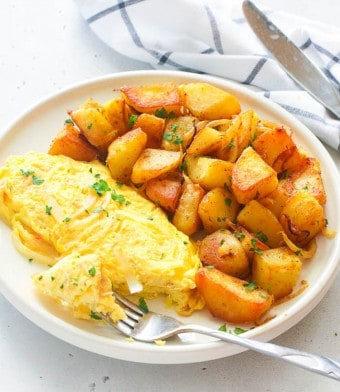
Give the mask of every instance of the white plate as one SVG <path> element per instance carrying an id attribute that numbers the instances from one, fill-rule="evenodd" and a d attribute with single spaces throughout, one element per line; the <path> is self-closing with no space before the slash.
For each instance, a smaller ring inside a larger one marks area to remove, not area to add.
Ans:
<path id="1" fill-rule="evenodd" d="M 243 109 L 252 108 L 263 118 L 283 123 L 293 128 L 295 141 L 307 150 L 320 161 L 323 171 L 324 183 L 328 197 L 326 213 L 330 228 L 340 231 L 340 195 L 338 173 L 336 167 L 323 146 L 312 133 L 292 116 L 276 105 L 241 86 L 221 79 L 181 72 L 145 71 L 114 74 L 82 83 L 57 93 L 34 106 L 9 127 L 0 141 L 0 165 L 4 163 L 7 156 L 11 154 L 22 154 L 30 150 L 45 152 L 52 139 L 67 117 L 67 110 L 75 108 L 90 97 L 102 103 L 113 96 L 113 90 L 123 85 L 137 85 L 171 81 L 179 83 L 202 80 L 226 89 L 237 96 L 241 103 Z M 164 346 L 127 341 L 109 327 L 96 322 L 76 320 L 69 312 L 57 306 L 51 301 L 36 294 L 30 276 L 37 271 L 41 271 L 44 267 L 29 262 L 17 252 L 12 244 L 10 229 L 0 221 L 0 289 L 7 299 L 23 314 L 42 329 L 67 342 L 92 352 L 119 359 L 147 363 L 178 364 L 205 361 L 233 355 L 245 350 L 243 348 L 194 334 L 182 335 L 182 339 L 173 339 Z M 275 307 L 270 313 L 277 316 L 265 324 L 246 332 L 244 336 L 264 341 L 270 340 L 292 327 L 311 311 L 323 297 L 333 282 L 339 262 L 340 245 L 339 236 L 332 240 L 318 238 L 318 250 L 313 260 L 305 263 L 301 278 L 308 280 L 310 286 L 302 294 L 290 301 Z M 204 311 L 191 316 L 186 322 L 203 324 L 216 328 L 223 323 L 213 318 Z M 160 303 L 156 302 L 151 304 L 157 310 L 165 311 Z"/>

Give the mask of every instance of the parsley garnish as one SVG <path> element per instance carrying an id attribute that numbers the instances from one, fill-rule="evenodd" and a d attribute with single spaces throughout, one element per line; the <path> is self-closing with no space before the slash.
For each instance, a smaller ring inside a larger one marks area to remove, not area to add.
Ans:
<path id="1" fill-rule="evenodd" d="M 74 123 L 71 119 L 67 119 L 63 122 L 66 124 L 70 125 L 74 125 Z"/>
<path id="2" fill-rule="evenodd" d="M 247 291 L 251 291 L 255 290 L 258 286 L 257 286 L 255 281 L 251 281 L 253 282 L 243 284 L 243 285 Z"/>
<path id="3" fill-rule="evenodd" d="M 97 314 L 91 310 L 90 317 L 91 318 L 95 320 L 101 320 L 101 317 Z"/>
<path id="4" fill-rule="evenodd" d="M 106 192 L 111 190 L 108 184 L 105 180 L 101 179 L 99 181 L 94 183 L 91 187 L 92 188 L 96 191 L 99 196 L 101 196 Z"/>
<path id="5" fill-rule="evenodd" d="M 51 215 L 52 206 L 50 206 L 47 205 L 46 204 L 45 209 L 46 214 Z"/>
<path id="6" fill-rule="evenodd" d="M 34 171 L 30 170 L 28 170 L 20 169 L 21 174 L 24 176 L 28 176 L 34 173 Z"/>
<path id="7" fill-rule="evenodd" d="M 245 234 L 241 232 L 236 232 L 234 233 L 236 237 L 236 238 L 240 240 L 240 239 L 244 239 L 245 238 Z"/>
<path id="8" fill-rule="evenodd" d="M 175 118 L 176 116 L 176 114 L 172 111 L 168 113 L 164 107 L 160 109 L 157 109 L 155 112 L 155 116 L 161 118 L 165 119 L 166 118 Z"/>
<path id="9" fill-rule="evenodd" d="M 251 243 L 252 247 L 251 246 L 250 251 L 254 251 L 257 254 L 262 254 L 263 252 L 263 250 L 257 247 L 257 240 L 255 239 L 251 239 Z"/>
<path id="10" fill-rule="evenodd" d="M 224 200 L 226 205 L 229 207 L 231 206 L 232 202 L 233 201 L 229 198 L 225 198 Z"/>
<path id="11" fill-rule="evenodd" d="M 88 272 L 91 277 L 94 277 L 96 274 L 96 269 L 94 266 L 92 267 L 88 270 Z"/>
<path id="12" fill-rule="evenodd" d="M 247 331 L 239 327 L 236 327 L 234 330 L 234 334 L 238 335 L 243 333 Z"/>
<path id="13" fill-rule="evenodd" d="M 267 235 L 260 231 L 260 232 L 254 234 L 254 236 L 262 242 L 264 243 L 268 241 L 268 239 Z"/>
<path id="14" fill-rule="evenodd" d="M 112 190 L 111 195 L 111 199 L 118 202 L 118 203 L 123 204 L 126 200 L 124 195 L 120 194 L 119 194 L 114 190 Z"/>
<path id="15" fill-rule="evenodd" d="M 32 175 L 32 181 L 34 185 L 41 185 L 44 181 L 44 179 L 41 179 L 37 177 L 34 175 Z"/>
<path id="16" fill-rule="evenodd" d="M 144 298 L 145 297 L 140 297 L 139 300 L 138 306 L 140 310 L 144 313 L 148 313 L 149 311 L 147 304 Z"/>
<path id="17" fill-rule="evenodd" d="M 226 332 L 227 330 L 226 324 L 222 324 L 218 329 L 219 331 Z"/>
<path id="18" fill-rule="evenodd" d="M 129 128 L 132 128 L 134 125 L 138 117 L 137 115 L 133 114 L 134 115 L 130 115 L 128 119 L 128 124 Z"/>

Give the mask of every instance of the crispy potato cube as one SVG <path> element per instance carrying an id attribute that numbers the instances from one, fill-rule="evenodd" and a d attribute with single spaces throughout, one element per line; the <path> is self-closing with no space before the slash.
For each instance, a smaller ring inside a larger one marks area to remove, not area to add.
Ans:
<path id="1" fill-rule="evenodd" d="M 274 191 L 262 198 L 257 201 L 270 210 L 277 218 L 279 217 L 284 206 L 287 200 L 290 195 L 287 192 L 284 187 L 284 180 L 280 180 L 278 186 Z"/>
<path id="2" fill-rule="evenodd" d="M 213 128 L 207 126 L 201 129 L 195 136 L 191 144 L 186 150 L 187 154 L 194 154 L 205 155 L 210 154 L 216 150 L 219 146 L 221 142 L 222 137 L 222 133 Z"/>
<path id="3" fill-rule="evenodd" d="M 211 190 L 218 187 L 222 188 L 224 187 L 231 188 L 231 180 L 233 165 L 231 162 L 224 161 L 219 159 L 202 156 L 191 155 L 187 155 L 185 159 L 185 166 L 189 177 L 194 183 L 198 183 L 206 190 Z"/>
<path id="4" fill-rule="evenodd" d="M 137 118 L 132 128 L 140 128 L 146 133 L 148 137 L 147 144 L 147 148 L 158 148 L 160 147 L 165 125 L 165 119 L 146 113 L 141 113 Z"/>
<path id="5" fill-rule="evenodd" d="M 167 119 L 164 131 L 162 138 L 161 148 L 167 150 L 173 151 L 177 151 L 182 148 L 185 150 L 188 144 L 190 144 L 195 132 L 195 118 L 191 116 L 179 116 L 173 119 Z"/>
<path id="6" fill-rule="evenodd" d="M 196 274 L 196 284 L 199 291 L 205 300 L 206 306 L 213 316 L 220 318 L 231 323 L 239 323 L 254 322 L 260 319 L 270 308 L 273 302 L 273 296 L 264 290 L 259 288 L 250 289 L 251 285 L 247 281 L 227 275 L 215 268 L 202 267 Z"/>
<path id="7" fill-rule="evenodd" d="M 299 257 L 289 249 L 281 246 L 280 248 L 270 249 L 254 255 L 252 267 L 252 275 L 255 282 L 261 287 L 265 289 L 274 296 L 275 299 L 280 299 L 290 294 L 297 282 L 298 277 L 302 267 L 302 263 Z"/>
<path id="8" fill-rule="evenodd" d="M 133 167 L 136 161 L 144 149 L 147 141 L 147 135 L 139 128 L 137 128 L 128 132 L 114 140 L 108 147 L 108 153 L 106 163 L 109 168 L 112 177 L 118 181 L 125 183 L 129 182 Z"/>
<path id="9" fill-rule="evenodd" d="M 103 107 L 91 100 L 90 100 L 76 110 L 68 112 L 71 118 L 80 130 L 81 132 L 90 143 L 96 147 L 107 146 L 118 136 L 118 130 L 114 128 L 109 122 L 105 116 Z"/>
<path id="10" fill-rule="evenodd" d="M 258 117 L 256 113 L 252 110 L 247 110 L 232 119 L 229 126 L 225 131 L 218 149 L 216 155 L 218 158 L 232 162 L 235 162 L 245 148 L 251 144 L 253 140 L 257 137 L 257 131 Z"/>
<path id="11" fill-rule="evenodd" d="M 192 83 L 184 84 L 179 87 L 181 94 L 183 104 L 194 116 L 201 120 L 213 120 L 217 119 L 230 118 L 234 115 L 239 113 L 241 110 L 240 104 L 236 97 L 231 94 L 212 85 L 205 83 L 196 82 Z"/>
<path id="12" fill-rule="evenodd" d="M 138 184 L 143 183 L 154 178 L 158 177 L 163 174 L 170 172 L 179 167 L 181 163 L 182 159 L 182 151 L 169 151 L 165 150 L 157 149 L 146 148 L 141 154 L 135 163 L 132 170 L 131 179 L 133 183 Z"/>
<path id="13" fill-rule="evenodd" d="M 208 233 L 212 233 L 219 229 L 228 228 L 228 221 L 233 221 L 236 217 L 239 210 L 239 204 L 236 200 L 234 196 L 228 190 L 224 188 L 215 188 L 206 193 L 199 205 L 198 213 L 202 221 L 203 227 Z"/>
<path id="14" fill-rule="evenodd" d="M 118 135 L 122 135 L 129 130 L 128 125 L 128 118 L 130 111 L 125 102 L 122 98 L 114 98 L 104 103 L 103 106 L 105 116 L 114 129 L 118 130 Z"/>
<path id="15" fill-rule="evenodd" d="M 300 191 L 289 198 L 283 208 L 279 219 L 282 226 L 289 239 L 295 244 L 300 247 L 304 246 L 320 232 L 325 226 L 325 218 L 323 208 L 313 195 L 305 191 Z"/>
<path id="16" fill-rule="evenodd" d="M 314 196 L 319 202 L 323 206 L 326 202 L 326 195 L 321 174 L 321 170 L 320 163 L 314 158 L 310 158 L 310 157 L 305 160 L 304 164 L 297 170 L 291 173 L 289 171 L 283 184 L 283 189 L 288 193 L 286 194 L 292 195 L 302 190 L 306 191 Z"/>
<path id="17" fill-rule="evenodd" d="M 59 131 L 56 137 L 52 142 L 49 148 L 48 153 L 52 155 L 64 155 L 72 158 L 79 161 L 91 161 L 97 159 L 98 155 L 98 152 L 95 147 L 88 143 L 86 139 L 82 137 L 79 131 L 71 124 L 65 124 L 63 129 Z"/>
<path id="18" fill-rule="evenodd" d="M 283 228 L 278 219 L 272 212 L 256 200 L 252 200 L 247 204 L 244 207 L 239 213 L 236 219 L 238 223 L 244 227 L 253 234 L 262 233 L 267 237 L 266 245 L 273 248 L 278 247 L 282 245 L 282 234 Z"/>
<path id="19" fill-rule="evenodd" d="M 145 192 L 148 198 L 158 205 L 164 209 L 169 212 L 174 213 L 177 207 L 182 190 L 182 185 L 180 181 L 169 178 L 162 179 L 156 178 L 147 182 L 145 186 Z"/>
<path id="20" fill-rule="evenodd" d="M 242 226 L 237 223 L 230 222 L 229 228 L 233 230 L 233 235 L 238 239 L 242 246 L 246 254 L 249 261 L 252 261 L 254 255 L 256 251 L 259 252 L 270 248 L 264 243 L 268 241 L 264 233 L 259 232 L 254 235 Z"/>
<path id="21" fill-rule="evenodd" d="M 205 192 L 198 184 L 188 183 L 184 183 L 183 187 L 183 191 L 173 218 L 172 222 L 179 230 L 188 235 L 192 235 L 199 230 L 201 225 L 201 221 L 198 212 L 198 207 L 200 202 L 204 196 Z"/>
<path id="22" fill-rule="evenodd" d="M 145 113 L 154 114 L 160 111 L 164 112 L 164 117 L 172 114 L 177 115 L 181 115 L 181 108 L 182 104 L 177 85 L 172 82 L 152 85 L 148 86 L 132 86 L 122 87 L 120 90 L 126 102 L 138 112 Z"/>
<path id="23" fill-rule="evenodd" d="M 212 266 L 229 275 L 237 277 L 247 277 L 249 270 L 249 261 L 245 252 L 239 240 L 228 230 L 223 229 L 208 235 L 199 242 L 199 256 L 204 266 Z"/>
<path id="24" fill-rule="evenodd" d="M 278 158 L 284 154 L 286 160 L 295 150 L 291 147 L 296 148 L 295 144 L 291 136 L 291 131 L 283 126 L 280 126 L 265 132 L 258 136 L 252 144 L 255 150 L 262 158 L 266 163 L 272 167 L 277 171 L 280 172 L 284 163 L 284 160 Z"/>
<path id="25" fill-rule="evenodd" d="M 250 200 L 263 197 L 275 190 L 278 185 L 277 173 L 266 163 L 263 160 L 257 152 L 251 147 L 247 147 L 242 153 L 234 165 L 232 175 L 232 189 L 235 196 L 239 203 L 244 204 L 248 203 Z"/>

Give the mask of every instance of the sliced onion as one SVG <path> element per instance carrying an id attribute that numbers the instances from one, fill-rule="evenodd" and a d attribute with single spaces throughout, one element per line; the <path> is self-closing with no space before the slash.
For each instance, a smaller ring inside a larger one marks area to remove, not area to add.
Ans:
<path id="1" fill-rule="evenodd" d="M 288 237 L 285 232 L 281 232 L 283 237 L 284 242 L 285 242 L 289 249 L 290 249 L 294 252 L 300 256 L 305 259 L 309 259 L 313 257 L 316 252 L 317 247 L 315 239 L 313 239 L 308 243 L 307 248 L 301 248 L 294 244 Z"/>

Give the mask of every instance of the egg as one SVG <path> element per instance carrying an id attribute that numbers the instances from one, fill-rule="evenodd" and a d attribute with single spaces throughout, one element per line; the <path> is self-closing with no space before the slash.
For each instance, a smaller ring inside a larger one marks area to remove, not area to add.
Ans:
<path id="1" fill-rule="evenodd" d="M 98 161 L 80 162 L 61 155 L 52 156 L 44 153 L 30 152 L 20 156 L 11 156 L 0 170 L 0 217 L 12 228 L 14 243 L 22 254 L 46 265 L 46 270 L 33 276 L 33 282 L 39 291 L 70 307 L 78 318 L 90 318 L 99 312 L 107 313 L 114 321 L 122 317 L 122 311 L 112 295 L 112 288 L 123 295 L 134 294 L 148 299 L 163 295 L 167 303 L 174 307 L 179 314 L 188 315 L 203 307 L 203 301 L 196 288 L 195 274 L 201 264 L 196 247 L 188 237 L 173 226 L 163 211 L 128 186 L 116 182 L 110 175 L 108 168 Z"/>

